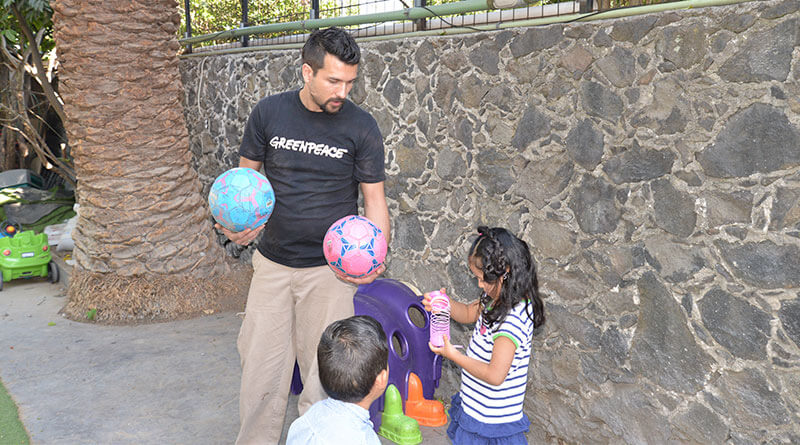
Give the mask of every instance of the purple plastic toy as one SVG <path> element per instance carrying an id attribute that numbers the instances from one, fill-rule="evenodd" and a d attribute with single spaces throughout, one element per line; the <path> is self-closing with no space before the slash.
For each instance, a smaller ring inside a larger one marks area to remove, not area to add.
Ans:
<path id="1" fill-rule="evenodd" d="M 412 371 L 421 379 L 424 398 L 432 399 L 436 387 L 438 387 L 441 374 L 442 358 L 433 353 L 428 346 L 429 338 L 429 316 L 422 305 L 422 296 L 416 294 L 409 287 L 398 281 L 390 279 L 379 279 L 370 284 L 360 286 L 354 298 L 355 314 L 372 316 L 381 324 L 389 342 L 389 383 L 397 386 L 404 404 L 408 397 L 408 376 Z M 370 406 L 370 416 L 377 432 L 381 421 L 380 413 L 384 407 L 384 396 Z M 412 312 L 416 321 L 412 320 Z"/>
<path id="2" fill-rule="evenodd" d="M 398 389 L 404 404 L 408 397 L 408 376 L 412 372 L 418 376 L 422 384 L 424 398 L 432 399 L 440 380 L 442 359 L 431 351 L 428 346 L 429 338 L 429 315 L 421 304 L 422 296 L 418 295 L 403 283 L 390 279 L 379 279 L 370 284 L 359 286 L 354 298 L 355 315 L 370 315 L 381 324 L 389 342 L 389 384 L 394 384 Z M 369 411 L 375 430 L 379 429 L 381 421 L 381 412 L 384 408 L 384 395 L 372 404 Z M 299 394 L 303 388 L 298 368 L 296 363 L 291 388 L 292 394 Z"/>

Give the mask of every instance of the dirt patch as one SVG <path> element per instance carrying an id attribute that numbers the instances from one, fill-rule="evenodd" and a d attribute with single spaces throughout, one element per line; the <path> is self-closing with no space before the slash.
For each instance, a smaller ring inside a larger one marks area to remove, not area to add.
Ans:
<path id="1" fill-rule="evenodd" d="M 158 275 L 124 276 L 116 274 L 89 273 L 78 267 L 72 268 L 68 293 L 68 302 L 61 312 L 70 320 L 108 324 L 134 324 L 167 321 L 190 318 L 226 311 L 243 311 L 253 269 L 248 265 L 234 264 L 227 273 L 212 277 L 199 278 L 187 275 Z"/>

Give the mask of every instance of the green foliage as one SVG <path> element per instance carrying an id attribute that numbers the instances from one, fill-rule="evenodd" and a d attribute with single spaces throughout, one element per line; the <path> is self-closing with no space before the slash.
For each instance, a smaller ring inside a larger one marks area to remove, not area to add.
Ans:
<path id="1" fill-rule="evenodd" d="M 0 9 L 0 32 L 5 38 L 8 44 L 17 45 L 19 41 L 20 30 L 16 20 L 12 14 L 10 7 L 3 6 L 1 11 Z M 0 0 L 0 1 L 5 2 L 9 0 Z"/>
<path id="2" fill-rule="evenodd" d="M 190 0 L 191 27 L 193 36 L 209 34 L 226 30 L 239 28 L 242 21 L 242 7 L 241 0 Z M 301 0 L 248 0 L 248 26 L 304 20 L 310 19 L 310 2 Z M 358 3 L 365 0 L 321 0 L 319 18 L 325 18 L 355 15 L 359 13 Z M 182 1 L 180 8 L 181 20 L 180 34 L 182 38 L 186 32 L 185 6 Z"/>
<path id="3" fill-rule="evenodd" d="M 338 1 L 334 0 L 320 2 L 320 18 L 327 18 L 347 16 L 354 16 L 359 14 L 359 0 L 342 0 Z M 362 4 L 363 0 L 361 0 Z"/>
<path id="4" fill-rule="evenodd" d="M 190 7 L 192 35 L 202 35 L 240 27 L 242 16 L 241 0 L 190 0 Z M 253 25 L 275 22 L 281 22 L 299 20 L 308 17 L 308 8 L 304 6 L 300 0 L 248 0 L 248 24 Z M 185 34 L 185 8 L 181 6 L 180 11 L 182 19 L 181 28 L 181 35 Z"/>
<path id="5" fill-rule="evenodd" d="M 52 13 L 49 0 L 0 0 L 0 8 L 6 10 L 10 10 L 11 6 L 16 4 L 16 6 L 29 22 L 33 23 L 45 16 L 48 21 Z"/>
<path id="6" fill-rule="evenodd" d="M 44 56 L 55 48 L 55 43 L 53 37 L 52 11 L 49 0 L 0 0 L 0 32 L 5 38 L 7 42 L 15 52 L 20 52 L 20 38 L 22 31 L 18 22 L 12 13 L 11 7 L 15 5 L 21 14 L 26 20 L 34 35 L 41 29 L 46 29 L 39 49 Z"/>

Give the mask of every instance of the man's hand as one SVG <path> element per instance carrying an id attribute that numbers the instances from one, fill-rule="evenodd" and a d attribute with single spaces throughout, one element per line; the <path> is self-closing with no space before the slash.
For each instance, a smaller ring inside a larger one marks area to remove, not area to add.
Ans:
<path id="1" fill-rule="evenodd" d="M 342 274 L 337 271 L 337 277 L 342 280 L 356 285 L 368 284 L 373 282 L 380 275 L 386 270 L 385 265 L 381 265 L 369 275 L 362 277 L 355 278 Z"/>
<path id="2" fill-rule="evenodd" d="M 239 245 L 246 246 L 250 244 L 258 235 L 264 227 L 264 224 L 254 229 L 246 229 L 240 232 L 233 232 L 222 226 L 218 223 L 215 223 L 215 228 L 221 231 L 225 234 L 227 238 Z"/>

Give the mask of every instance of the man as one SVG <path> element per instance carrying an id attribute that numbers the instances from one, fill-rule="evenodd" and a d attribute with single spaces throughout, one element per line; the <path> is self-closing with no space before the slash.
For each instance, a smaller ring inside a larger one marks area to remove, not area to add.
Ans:
<path id="1" fill-rule="evenodd" d="M 259 170 L 262 166 L 275 191 L 276 203 L 272 216 L 264 227 L 233 233 L 218 226 L 232 241 L 246 246 L 264 231 L 253 257 L 253 272 L 244 318 L 237 343 L 242 365 L 240 400 L 240 430 L 236 444 L 277 444 L 281 434 L 295 358 L 299 365 L 305 387 L 297 403 L 301 416 L 314 403 L 326 397 L 319 381 L 316 351 L 321 333 L 332 321 L 354 316 L 353 299 L 357 285 L 374 281 L 384 270 L 383 266 L 367 277 L 357 278 L 338 276 L 327 266 L 323 255 L 322 240 L 328 227 L 340 217 L 358 213 L 358 192 L 362 192 L 365 214 L 390 240 L 390 223 L 384 191 L 384 153 L 382 137 L 373 117 L 346 99 L 357 77 L 360 51 L 354 39 L 342 29 L 329 28 L 312 32 L 302 51 L 302 73 L 304 85 L 301 90 L 281 93 L 262 99 L 251 112 L 241 144 L 239 166 Z"/>

